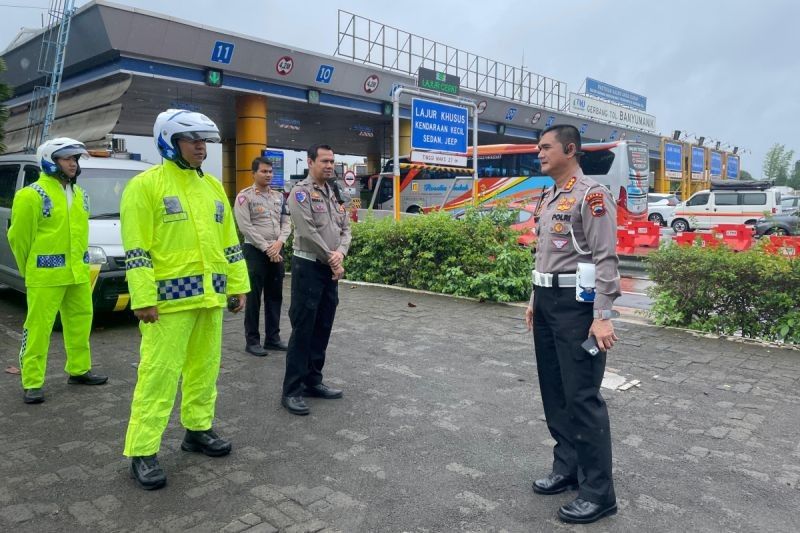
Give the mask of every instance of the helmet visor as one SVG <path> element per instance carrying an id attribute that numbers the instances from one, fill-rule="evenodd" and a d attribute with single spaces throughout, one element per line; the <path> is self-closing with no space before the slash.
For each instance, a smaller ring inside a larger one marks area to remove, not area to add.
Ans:
<path id="1" fill-rule="evenodd" d="M 178 133 L 173 136 L 173 139 L 176 140 L 182 139 L 192 141 L 202 140 L 208 142 L 213 142 L 215 143 L 220 142 L 220 136 L 218 132 L 214 131 L 198 131 L 194 132 L 184 132 Z"/>
<path id="2" fill-rule="evenodd" d="M 66 146 L 54 152 L 51 157 L 54 159 L 66 158 L 73 157 L 77 155 L 84 157 L 88 157 L 88 153 L 86 149 L 82 146 Z"/>

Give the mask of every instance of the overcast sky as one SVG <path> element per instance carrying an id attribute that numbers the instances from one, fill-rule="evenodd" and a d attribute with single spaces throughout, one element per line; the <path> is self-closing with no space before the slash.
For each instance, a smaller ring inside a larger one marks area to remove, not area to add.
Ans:
<path id="1" fill-rule="evenodd" d="M 388 2 L 377 0 L 341 0 L 332 3 L 307 0 L 202 0 L 167 2 L 160 0 L 119 0 L 124 4 L 317 52 L 332 54 L 336 49 L 338 8 L 498 61 L 519 66 L 524 52 L 526 68 L 534 72 L 566 82 L 570 91 L 576 91 L 589 76 L 648 97 L 648 112 L 656 116 L 658 129 L 666 136 L 676 129 L 741 147 L 743 168 L 760 178 L 764 154 L 777 141 L 796 151 L 795 160 L 800 158 L 800 65 L 800 3 L 790 0 L 731 1 L 705 0 L 657 2 L 653 0 L 576 0 L 568 2 L 528 0 L 456 1 L 407 0 Z M 5 7 L 11 5 L 47 7 L 49 0 L 0 0 L 0 49 L 4 48 L 21 26 L 40 27 L 42 10 Z"/>

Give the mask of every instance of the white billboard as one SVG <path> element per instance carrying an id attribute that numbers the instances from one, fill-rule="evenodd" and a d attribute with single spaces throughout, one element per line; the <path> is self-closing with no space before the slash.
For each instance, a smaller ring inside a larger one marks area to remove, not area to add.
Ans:
<path id="1" fill-rule="evenodd" d="M 656 120 L 654 116 L 641 112 L 626 108 L 584 95 L 570 93 L 569 109 L 571 113 L 602 121 L 616 124 L 624 127 L 641 130 L 650 133 L 656 133 Z"/>

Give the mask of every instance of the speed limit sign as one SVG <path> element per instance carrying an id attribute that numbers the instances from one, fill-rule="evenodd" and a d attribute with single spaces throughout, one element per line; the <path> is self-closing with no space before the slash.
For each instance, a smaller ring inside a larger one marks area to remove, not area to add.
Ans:
<path id="1" fill-rule="evenodd" d="M 289 74 L 292 70 L 294 65 L 293 58 L 289 56 L 283 56 L 277 61 L 276 66 L 276 70 L 279 75 L 285 76 Z"/>

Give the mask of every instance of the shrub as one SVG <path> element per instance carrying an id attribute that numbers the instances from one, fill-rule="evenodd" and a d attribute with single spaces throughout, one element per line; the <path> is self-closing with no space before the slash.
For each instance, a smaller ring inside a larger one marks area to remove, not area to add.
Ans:
<path id="1" fill-rule="evenodd" d="M 514 214 L 505 209 L 497 209 L 488 215 L 469 210 L 462 220 L 453 219 L 449 214 L 441 212 L 406 218 L 396 222 L 389 218 L 378 220 L 370 217 L 352 226 L 353 239 L 345 265 L 348 279 L 394 285 L 496 301 L 525 301 L 530 295 L 530 272 L 533 265 L 530 250 L 516 244 L 517 233 L 509 228 Z"/>
<path id="2" fill-rule="evenodd" d="M 800 293 L 800 261 L 765 253 L 759 246 L 744 252 L 734 252 L 725 247 L 714 248 L 667 245 L 647 257 L 649 277 L 657 284 L 649 290 L 654 302 L 651 313 L 656 323 L 730 335 L 738 333 L 745 337 L 796 342 L 800 341 L 800 312 L 797 304 Z"/>

